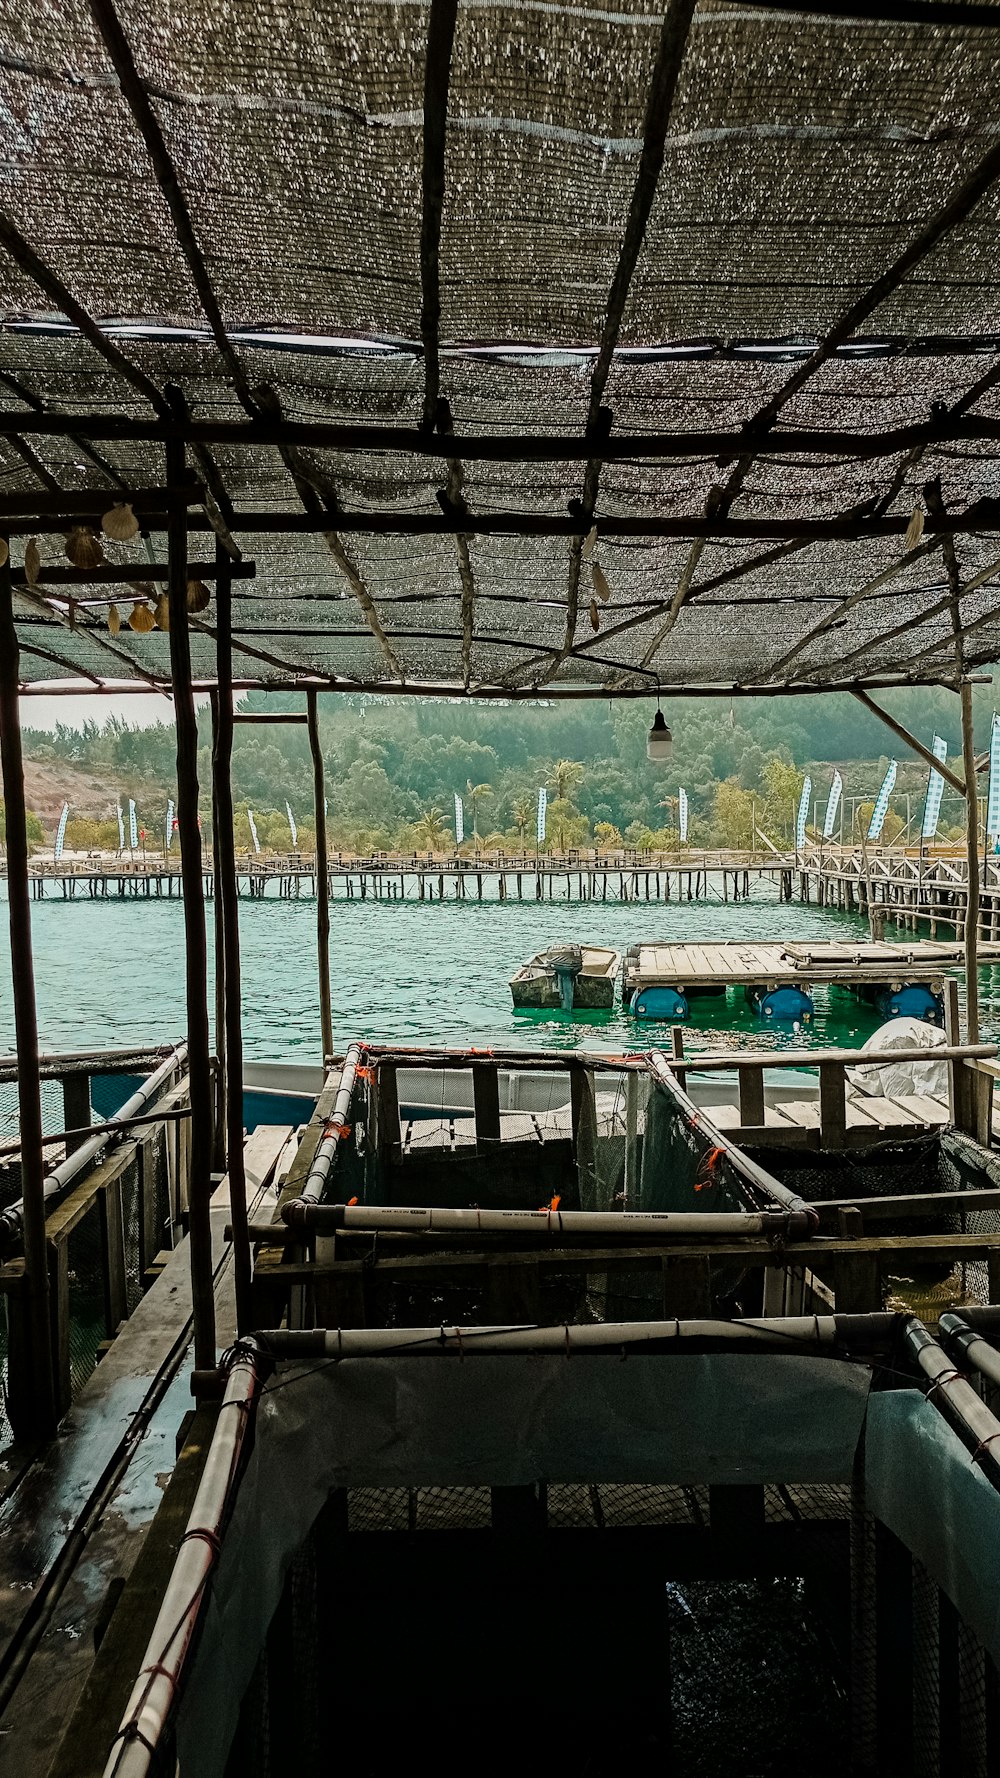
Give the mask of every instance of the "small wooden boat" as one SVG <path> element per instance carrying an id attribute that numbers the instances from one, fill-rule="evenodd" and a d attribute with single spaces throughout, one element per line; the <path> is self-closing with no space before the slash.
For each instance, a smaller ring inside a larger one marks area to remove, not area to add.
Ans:
<path id="1" fill-rule="evenodd" d="M 619 954 L 612 949 L 565 944 L 552 946 L 534 957 L 517 971 L 510 981 L 514 1007 L 520 1009 L 611 1010 L 614 1004 L 615 986 L 620 960 Z"/>

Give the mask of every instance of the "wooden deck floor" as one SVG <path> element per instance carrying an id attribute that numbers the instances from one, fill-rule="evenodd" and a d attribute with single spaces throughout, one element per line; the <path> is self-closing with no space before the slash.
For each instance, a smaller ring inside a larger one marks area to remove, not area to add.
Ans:
<path id="1" fill-rule="evenodd" d="M 627 954 L 624 968 L 626 993 L 651 986 L 698 987 L 805 984 L 821 983 L 846 986 L 912 982 L 938 983 L 947 969 L 963 965 L 963 950 L 961 945 L 915 940 L 898 944 L 822 941 L 756 944 L 734 941 L 701 944 L 642 944 Z M 1000 944 L 984 944 L 981 948 L 982 962 L 1000 960 Z"/>

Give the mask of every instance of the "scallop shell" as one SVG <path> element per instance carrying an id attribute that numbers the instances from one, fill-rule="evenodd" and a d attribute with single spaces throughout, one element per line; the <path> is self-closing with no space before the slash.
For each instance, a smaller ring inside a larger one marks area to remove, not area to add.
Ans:
<path id="1" fill-rule="evenodd" d="M 923 510 L 918 507 L 913 510 L 904 539 L 905 549 L 910 550 L 918 544 L 922 537 L 924 529 L 925 518 Z"/>
<path id="2" fill-rule="evenodd" d="M 599 608 L 596 600 L 591 600 L 589 610 L 590 620 L 592 629 L 596 632 L 599 630 L 600 624 Z"/>
<path id="3" fill-rule="evenodd" d="M 121 617 L 117 605 L 113 603 L 108 607 L 107 617 L 108 630 L 112 636 L 118 635 L 121 627 Z"/>
<path id="4" fill-rule="evenodd" d="M 66 555 L 72 565 L 81 570 L 93 569 L 102 563 L 104 559 L 103 552 L 97 537 L 89 527 L 77 526 L 67 536 L 65 548 Z"/>
<path id="5" fill-rule="evenodd" d="M 141 634 L 151 632 L 155 626 L 155 620 L 153 612 L 150 607 L 141 601 L 136 601 L 128 618 L 129 627 L 134 631 Z"/>
<path id="6" fill-rule="evenodd" d="M 154 610 L 155 623 L 161 631 L 168 632 L 170 627 L 169 606 L 169 599 L 167 593 L 163 593 L 157 598 Z"/>
<path id="7" fill-rule="evenodd" d="M 586 561 L 590 560 L 597 542 L 597 526 L 595 524 L 585 538 L 582 548 L 582 558 Z"/>
<path id="8" fill-rule="evenodd" d="M 187 608 L 190 613 L 197 614 L 205 610 L 210 602 L 210 591 L 201 581 L 189 580 L 187 584 Z"/>
<path id="9" fill-rule="evenodd" d="M 611 597 L 611 588 L 599 564 L 591 563 L 591 570 L 594 593 L 602 602 L 607 603 Z"/>
<path id="10" fill-rule="evenodd" d="M 24 549 L 24 572 L 26 580 L 32 585 L 37 584 L 41 574 L 41 556 L 36 537 L 30 537 Z"/>
<path id="11" fill-rule="evenodd" d="M 104 534 L 117 541 L 126 541 L 139 534 L 140 526 L 131 506 L 128 502 L 119 502 L 103 515 L 101 523 Z"/>
<path id="12" fill-rule="evenodd" d="M 5 539 L 0 538 L 0 566 L 6 564 L 9 559 L 9 548 Z"/>

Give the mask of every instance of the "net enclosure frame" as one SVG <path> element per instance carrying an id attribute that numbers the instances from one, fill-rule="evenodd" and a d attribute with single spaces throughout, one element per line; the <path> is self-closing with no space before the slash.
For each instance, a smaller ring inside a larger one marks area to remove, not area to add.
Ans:
<path id="1" fill-rule="evenodd" d="M 27 20 L 5 5 L 2 91 L 15 131 L 0 222 L 0 526 L 10 542 L 22 690 L 171 685 L 170 640 L 160 627 L 107 627 L 110 604 L 154 605 L 168 574 L 168 524 L 208 592 L 228 576 L 235 686 L 424 692 L 504 698 L 952 685 L 1000 652 L 1000 575 L 994 469 L 1000 437 L 996 145 L 990 70 L 1000 6 L 890 3 L 859 20 L 839 5 L 722 7 L 709 0 L 562 9 L 424 0 L 412 7 L 265 8 L 253 30 L 216 4 L 178 33 L 162 4 L 89 0 L 70 14 Z M 62 536 L 127 500 L 141 523 L 134 539 L 103 542 L 103 563 L 66 565 Z M 193 684 L 216 684 L 218 624 L 212 600 L 188 622 Z"/>

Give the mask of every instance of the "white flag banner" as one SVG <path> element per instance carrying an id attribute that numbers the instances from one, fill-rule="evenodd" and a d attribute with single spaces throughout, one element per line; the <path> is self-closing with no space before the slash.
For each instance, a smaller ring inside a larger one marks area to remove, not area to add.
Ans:
<path id="1" fill-rule="evenodd" d="M 289 825 L 293 849 L 297 848 L 297 829 L 293 813 L 289 803 L 286 799 L 286 813 Z"/>
<path id="2" fill-rule="evenodd" d="M 811 777 L 806 776 L 803 784 L 798 811 L 796 825 L 796 848 L 800 849 L 805 845 L 807 820 L 812 789 Z"/>
<path id="3" fill-rule="evenodd" d="M 59 861 L 63 854 L 66 828 L 69 811 L 68 802 L 64 802 L 56 833 L 54 845 L 54 858 Z"/>
<path id="4" fill-rule="evenodd" d="M 824 841 L 832 837 L 842 795 L 843 783 L 839 770 L 835 770 L 824 821 L 823 832 Z"/>
<path id="5" fill-rule="evenodd" d="M 686 842 L 688 833 L 688 799 L 686 790 L 681 788 L 679 792 L 679 837 L 682 842 Z"/>
<path id="6" fill-rule="evenodd" d="M 129 840 L 130 848 L 134 851 L 138 845 L 138 829 L 136 807 L 134 800 L 130 799 L 128 804 L 129 822 Z"/>
<path id="7" fill-rule="evenodd" d="M 248 805 L 247 812 L 248 824 L 255 853 L 259 854 L 261 850 L 258 834 L 253 812 Z"/>
<path id="8" fill-rule="evenodd" d="M 172 847 L 173 837 L 175 806 L 173 800 L 168 798 L 165 820 L 165 851 L 169 852 Z"/>
<path id="9" fill-rule="evenodd" d="M 464 841 L 464 808 L 463 799 L 458 793 L 454 793 L 454 817 L 456 845 L 461 845 Z"/>
<path id="10" fill-rule="evenodd" d="M 937 832 L 944 785 L 944 779 L 940 773 L 932 769 L 929 774 L 920 836 L 925 839 L 932 839 Z M 932 743 L 932 750 L 934 757 L 944 763 L 947 757 L 947 742 L 935 734 Z"/>
<path id="11" fill-rule="evenodd" d="M 543 786 L 538 793 L 536 834 L 538 845 L 544 843 L 546 835 L 547 791 Z"/>
<path id="12" fill-rule="evenodd" d="M 995 837 L 1000 832 L 1000 718 L 994 711 L 991 734 L 989 782 L 987 809 L 987 833 Z"/>
<path id="13" fill-rule="evenodd" d="M 119 837 L 119 850 L 124 852 L 125 846 L 125 835 L 123 813 L 120 801 L 116 805 L 117 820 Z"/>
<path id="14" fill-rule="evenodd" d="M 897 762 L 892 759 L 885 775 L 876 800 L 868 830 L 867 839 L 876 839 L 881 835 L 891 796 L 897 778 Z"/>

